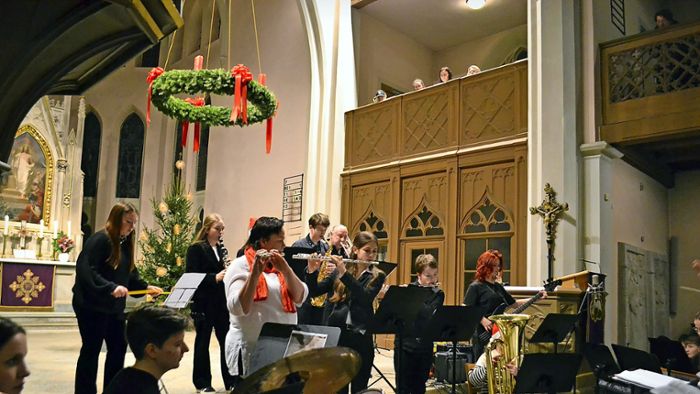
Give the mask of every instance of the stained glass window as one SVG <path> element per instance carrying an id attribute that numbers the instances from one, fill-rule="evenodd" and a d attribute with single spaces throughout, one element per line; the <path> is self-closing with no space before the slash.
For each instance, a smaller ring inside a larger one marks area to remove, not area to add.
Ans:
<path id="1" fill-rule="evenodd" d="M 137 114 L 131 113 L 122 124 L 120 133 L 119 148 L 119 154 L 116 198 L 138 198 L 140 195 L 141 176 L 144 140 L 144 123 Z"/>
<path id="2" fill-rule="evenodd" d="M 96 197 L 97 191 L 97 185 L 100 153 L 101 133 L 101 126 L 97 116 L 91 112 L 85 116 L 83 145 L 82 149 L 81 168 L 84 173 L 84 197 Z"/>

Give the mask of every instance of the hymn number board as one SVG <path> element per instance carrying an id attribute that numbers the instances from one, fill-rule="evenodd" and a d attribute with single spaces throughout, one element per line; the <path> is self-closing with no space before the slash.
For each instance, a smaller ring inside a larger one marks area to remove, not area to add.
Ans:
<path id="1" fill-rule="evenodd" d="M 303 174 L 300 175 L 284 178 L 283 183 L 283 209 L 282 218 L 284 222 L 294 222 L 302 220 L 302 206 L 303 184 Z"/>

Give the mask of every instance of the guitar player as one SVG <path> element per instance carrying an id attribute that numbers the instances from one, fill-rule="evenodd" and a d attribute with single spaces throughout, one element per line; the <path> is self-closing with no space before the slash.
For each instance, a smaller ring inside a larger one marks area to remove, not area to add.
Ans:
<path id="1" fill-rule="evenodd" d="M 544 289 L 531 299 L 525 299 L 515 300 L 498 281 L 502 272 L 503 264 L 502 253 L 495 249 L 489 249 L 480 255 L 477 261 L 477 267 L 474 281 L 469 285 L 464 298 L 464 306 L 478 306 L 481 310 L 482 315 L 481 322 L 477 327 L 472 339 L 474 361 L 483 353 L 485 346 L 489 339 L 493 323 L 488 319 L 503 303 L 507 307 L 516 308 L 525 304 L 530 304 L 540 298 L 546 298 L 547 293 Z"/>

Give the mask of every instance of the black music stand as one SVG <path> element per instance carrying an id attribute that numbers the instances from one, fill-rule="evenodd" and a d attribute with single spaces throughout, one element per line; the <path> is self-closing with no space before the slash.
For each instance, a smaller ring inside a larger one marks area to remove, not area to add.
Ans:
<path id="1" fill-rule="evenodd" d="M 477 325 L 481 319 L 482 313 L 481 308 L 474 306 L 440 306 L 437 309 L 426 330 L 425 338 L 434 341 L 448 341 L 452 342 L 452 383 L 451 394 L 456 393 L 456 361 L 457 341 L 470 339 Z"/>
<path id="2" fill-rule="evenodd" d="M 261 368 L 284 358 L 286 349 L 291 335 L 294 330 L 312 333 L 326 334 L 327 336 L 324 347 L 327 348 L 337 346 L 340 335 L 340 328 L 336 327 L 309 325 L 293 325 L 268 322 L 264 324 L 258 337 L 258 340 L 251 356 L 250 365 L 247 375 L 250 375 Z"/>
<path id="3" fill-rule="evenodd" d="M 654 355 L 638 349 L 623 346 L 612 343 L 612 347 L 620 366 L 622 370 L 628 370 L 643 369 L 658 373 L 661 373 L 661 365 L 658 358 Z"/>
<path id="4" fill-rule="evenodd" d="M 374 317 L 367 326 L 367 332 L 374 334 L 393 334 L 397 335 L 399 347 L 394 352 L 398 351 L 397 360 L 396 380 L 401 385 L 401 381 L 398 376 L 401 369 L 401 351 L 403 343 L 404 328 L 409 325 L 413 324 L 418 314 L 422 307 L 429 298 L 433 296 L 433 292 L 431 288 L 416 286 L 409 286 L 405 287 L 395 286 L 390 286 L 383 299 Z M 381 372 L 375 368 L 394 391 L 396 390 Z M 402 387 L 398 387 L 398 392 L 402 392 Z"/>
<path id="5" fill-rule="evenodd" d="M 531 343 L 552 343 L 554 348 L 554 353 L 557 354 L 557 344 L 561 342 L 575 327 L 575 326 L 578 321 L 579 316 L 575 314 L 556 314 L 550 313 L 545 318 L 529 341 Z"/>
<path id="6" fill-rule="evenodd" d="M 621 372 L 620 368 L 614 358 L 611 351 L 606 345 L 600 344 L 586 344 L 583 350 L 584 357 L 593 371 L 596 379 L 595 389 L 594 393 L 599 393 L 601 379 L 607 382 L 615 374 Z"/>
<path id="7" fill-rule="evenodd" d="M 526 354 L 524 358 L 516 380 L 515 393 L 547 393 L 570 392 L 575 383 L 576 375 L 579 369 L 582 357 L 580 354 L 573 353 L 553 354 L 537 353 L 539 354 Z"/>
<path id="8" fill-rule="evenodd" d="M 657 357 L 667 370 L 667 374 L 671 377 L 671 371 L 674 370 L 693 374 L 698 371 L 693 366 L 685 351 L 681 342 L 675 341 L 664 336 L 660 336 L 656 338 L 648 338 L 650 345 L 650 352 Z"/>

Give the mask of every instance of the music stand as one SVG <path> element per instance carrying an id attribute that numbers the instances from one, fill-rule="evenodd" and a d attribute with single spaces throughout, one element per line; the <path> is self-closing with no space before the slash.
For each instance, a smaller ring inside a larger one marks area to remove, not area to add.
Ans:
<path id="1" fill-rule="evenodd" d="M 675 341 L 664 336 L 660 336 L 657 338 L 648 338 L 650 345 L 650 353 L 656 356 L 659 360 L 667 369 L 667 374 L 671 377 L 671 370 L 679 371 L 693 374 L 697 372 L 693 366 L 685 351 L 681 342 Z"/>
<path id="2" fill-rule="evenodd" d="M 545 318 L 529 341 L 531 343 L 552 343 L 554 348 L 554 353 L 557 354 L 557 344 L 561 342 L 574 328 L 578 320 L 578 315 L 574 314 L 558 314 L 550 313 Z"/>
<path id="3" fill-rule="evenodd" d="M 456 393 L 456 360 L 457 342 L 463 340 L 471 338 L 476 326 L 481 319 L 482 313 L 480 308 L 476 306 L 442 306 L 438 307 L 427 328 L 424 338 L 434 341 L 448 341 L 452 342 L 452 386 L 451 393 Z"/>
<path id="4" fill-rule="evenodd" d="M 424 304 L 433 294 L 432 289 L 426 287 L 414 286 L 401 287 L 399 286 L 390 286 L 378 308 L 377 312 L 367 326 L 367 332 L 374 334 L 393 334 L 397 335 L 399 345 L 397 350 L 397 371 L 396 369 L 397 382 L 401 385 L 401 381 L 398 376 L 401 369 L 401 352 L 403 341 L 404 327 L 413 324 L 419 312 Z M 392 389 L 397 391 L 380 371 L 379 372 Z M 398 392 L 402 392 L 402 387 L 398 387 Z"/>
<path id="5" fill-rule="evenodd" d="M 537 353 L 539 354 L 526 354 L 524 358 L 516 380 L 515 393 L 546 393 L 569 392 L 574 385 L 577 373 L 579 369 L 582 357 L 580 354 L 573 353 L 551 354 Z"/>
<path id="6" fill-rule="evenodd" d="M 313 333 L 326 334 L 327 336 L 324 347 L 328 348 L 337 346 L 340 336 L 340 328 L 336 327 L 309 325 L 298 325 L 284 324 L 268 322 L 264 324 L 258 337 L 258 340 L 251 356 L 250 365 L 249 370 L 246 375 L 250 375 L 261 368 L 284 358 L 288 343 L 293 330 Z"/>
<path id="7" fill-rule="evenodd" d="M 169 307 L 175 309 L 181 309 L 186 307 L 204 278 L 206 274 L 202 273 L 185 273 L 180 277 L 163 304 L 163 306 Z"/>
<path id="8" fill-rule="evenodd" d="M 643 369 L 658 373 L 661 373 L 661 366 L 658 358 L 654 355 L 641 350 L 636 349 L 615 344 L 612 344 L 612 347 L 620 366 L 622 370 L 628 370 Z"/>

